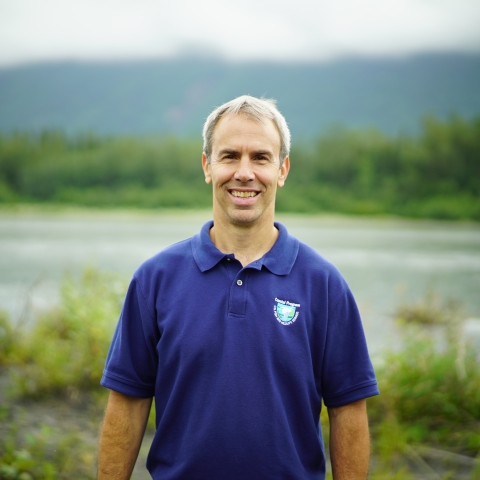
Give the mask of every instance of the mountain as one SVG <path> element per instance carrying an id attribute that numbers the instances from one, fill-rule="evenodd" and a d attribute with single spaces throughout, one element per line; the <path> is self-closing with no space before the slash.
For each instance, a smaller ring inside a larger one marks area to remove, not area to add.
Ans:
<path id="1" fill-rule="evenodd" d="M 127 134 L 144 135 L 168 133 L 182 135 L 199 135 L 204 119 L 215 106 L 243 93 L 276 98 L 280 109 L 287 119 L 295 136 L 302 137 L 310 136 L 336 124 L 360 128 L 374 126 L 387 133 L 416 132 L 420 119 L 427 113 L 443 118 L 455 112 L 469 119 L 480 114 L 480 54 L 431 54 L 398 59 L 345 59 L 322 63 L 282 63 L 254 62 L 232 63 L 216 59 L 186 57 L 145 61 L 90 63 L 69 62 L 38 64 L 0 69 L 0 133 L 21 130 L 37 131 L 47 128 L 62 129 L 70 133 L 92 131 L 102 134 Z"/>

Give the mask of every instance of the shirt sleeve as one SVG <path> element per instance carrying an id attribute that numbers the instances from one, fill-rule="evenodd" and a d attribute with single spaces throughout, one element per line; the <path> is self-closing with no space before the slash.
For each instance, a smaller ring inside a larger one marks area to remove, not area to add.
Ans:
<path id="1" fill-rule="evenodd" d="M 326 343 L 323 361 L 322 378 L 322 391 L 324 402 L 327 407 L 341 406 L 365 398 L 379 394 L 374 370 L 369 355 L 365 335 L 356 303 L 350 290 L 346 287 L 338 300 L 332 307 L 329 313 Z"/>
<path id="2" fill-rule="evenodd" d="M 160 336 L 154 314 L 154 306 L 149 307 L 138 279 L 134 277 L 129 287 L 124 304 L 107 357 L 105 367 L 101 381 L 101 385 L 113 390 L 132 396 L 146 398 L 154 396 L 156 376 L 158 365 L 158 357 L 156 347 Z"/>

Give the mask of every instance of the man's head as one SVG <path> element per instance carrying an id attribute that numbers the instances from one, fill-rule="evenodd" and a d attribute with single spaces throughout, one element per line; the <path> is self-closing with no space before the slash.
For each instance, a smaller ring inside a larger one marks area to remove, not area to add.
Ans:
<path id="1" fill-rule="evenodd" d="M 203 137 L 204 143 L 203 150 L 209 162 L 211 157 L 215 128 L 220 119 L 229 116 L 241 114 L 246 116 L 255 121 L 262 122 L 268 119 L 273 122 L 280 136 L 280 153 L 279 151 L 280 164 L 283 164 L 285 158 L 289 156 L 290 146 L 290 132 L 286 120 L 276 107 L 274 100 L 261 98 L 261 99 L 247 95 L 243 95 L 232 100 L 218 107 L 208 116 L 203 128 Z"/>
<path id="2" fill-rule="evenodd" d="M 204 130 L 205 148 L 201 159 L 206 182 L 213 185 L 213 208 L 214 220 L 217 224 L 254 225 L 273 225 L 276 192 L 278 187 L 283 187 L 288 173 L 290 164 L 288 154 L 290 136 L 284 119 L 275 107 L 273 102 L 245 96 L 232 101 L 215 110 L 208 118 Z"/>

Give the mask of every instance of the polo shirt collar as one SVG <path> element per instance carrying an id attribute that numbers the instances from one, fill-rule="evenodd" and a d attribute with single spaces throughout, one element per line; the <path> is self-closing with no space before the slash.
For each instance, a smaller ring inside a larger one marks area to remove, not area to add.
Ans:
<path id="1" fill-rule="evenodd" d="M 262 258 L 264 266 L 273 273 L 277 275 L 288 275 L 293 267 L 299 250 L 299 242 L 296 238 L 289 235 L 285 226 L 278 222 L 274 222 L 274 226 L 279 230 L 279 234 L 275 243 L 273 246 Z"/>
<path id="2" fill-rule="evenodd" d="M 213 225 L 213 221 L 209 221 L 203 225 L 199 234 L 195 235 L 192 239 L 192 249 L 194 258 L 199 268 L 203 272 L 209 270 L 219 263 L 222 259 L 226 257 L 227 255 L 218 250 L 210 238 L 209 231 Z"/>
<path id="3" fill-rule="evenodd" d="M 271 249 L 261 258 L 248 267 L 260 270 L 263 266 L 276 275 L 285 275 L 289 274 L 295 262 L 299 248 L 299 241 L 295 238 L 289 235 L 287 229 L 281 224 L 275 221 L 275 227 L 279 230 L 279 234 L 275 243 Z M 232 255 L 222 253 L 213 243 L 210 237 L 209 232 L 213 225 L 213 220 L 204 224 L 199 234 L 195 235 L 192 239 L 192 248 L 194 258 L 200 270 L 204 272 L 213 268 L 223 259 Z"/>

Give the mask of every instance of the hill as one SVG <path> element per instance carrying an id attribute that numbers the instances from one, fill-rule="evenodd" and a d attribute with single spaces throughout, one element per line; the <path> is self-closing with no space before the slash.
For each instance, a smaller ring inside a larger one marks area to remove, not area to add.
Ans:
<path id="1" fill-rule="evenodd" d="M 276 98 L 292 129 L 293 134 L 302 137 L 312 135 L 334 124 L 358 128 L 374 126 L 386 133 L 415 132 L 423 115 L 430 114 L 442 119 L 455 112 L 469 119 L 480 114 L 480 55 L 439 54 L 397 59 L 346 59 L 323 63 L 230 63 L 215 59 L 185 57 L 159 60 L 106 63 L 79 63 L 71 62 L 40 64 L 0 69 L 0 132 L 19 130 L 36 131 L 47 128 L 62 129 L 69 133 L 92 131 L 102 134 L 124 134 L 147 135 L 159 133 L 170 133 L 178 135 L 199 135 L 202 122 L 213 107 L 235 96 L 246 93 Z"/>

